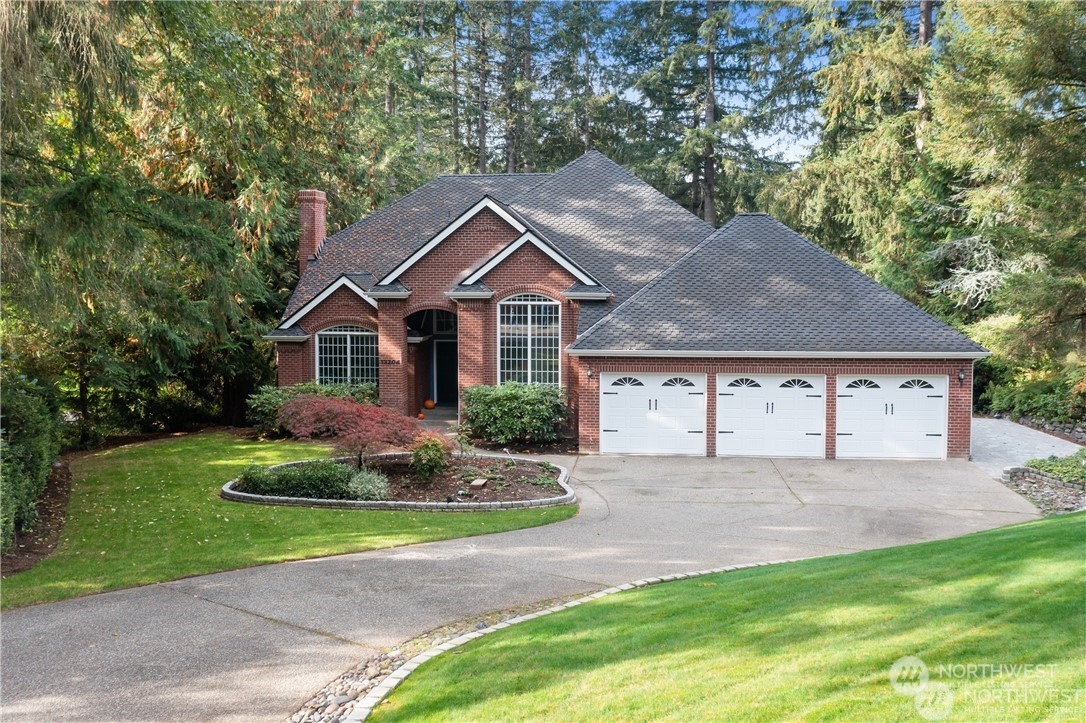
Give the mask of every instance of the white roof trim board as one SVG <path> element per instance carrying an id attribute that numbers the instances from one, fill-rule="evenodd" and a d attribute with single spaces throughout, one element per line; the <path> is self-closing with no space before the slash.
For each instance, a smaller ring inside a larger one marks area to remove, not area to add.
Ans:
<path id="1" fill-rule="evenodd" d="M 696 357 L 719 358 L 788 358 L 811 359 L 979 359 L 990 356 L 990 352 L 928 352 L 896 351 L 877 352 L 841 351 L 828 352 L 796 351 L 704 351 L 682 350 L 637 350 L 631 349 L 603 350 L 566 348 L 569 356 L 599 357 L 692 358 Z"/>
<path id="2" fill-rule="evenodd" d="M 290 343 L 299 343 L 304 342 L 310 339 L 311 335 L 310 334 L 294 336 L 296 335 L 276 335 L 274 331 L 260 337 L 267 341 Z"/>
<path id="3" fill-rule="evenodd" d="M 489 209 L 505 221 L 519 233 L 525 233 L 527 227 L 487 195 L 486 196 L 448 225 L 423 246 L 414 253 L 387 275 L 377 282 L 377 286 L 386 285 L 391 283 L 467 222 L 484 209 Z"/>
<path id="4" fill-rule="evenodd" d="M 598 286 L 599 284 L 570 260 L 530 231 L 525 231 L 521 236 L 509 244 L 497 254 L 462 281 L 461 285 L 470 285 L 476 283 L 526 243 L 531 243 L 572 275 L 581 283 L 588 286 Z"/>
<path id="5" fill-rule="evenodd" d="M 376 309 L 378 303 L 364 292 L 365 291 L 345 276 L 341 276 L 288 319 L 281 324 L 279 328 L 289 328 L 306 315 L 338 289 L 345 286 Z"/>

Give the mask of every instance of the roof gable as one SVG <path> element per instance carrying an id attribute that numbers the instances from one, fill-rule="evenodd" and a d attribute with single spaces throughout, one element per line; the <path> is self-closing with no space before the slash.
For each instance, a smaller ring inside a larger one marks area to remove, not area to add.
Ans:
<path id="1" fill-rule="evenodd" d="M 515 253 L 519 249 L 526 244 L 533 245 L 573 276 L 577 281 L 586 286 L 595 287 L 600 285 L 592 277 L 574 262 L 558 250 L 534 233 L 528 230 L 501 250 L 471 273 L 460 283 L 464 285 L 472 285 L 482 280 L 484 276 Z"/>
<path id="2" fill-rule="evenodd" d="M 406 271 L 418 262 L 470 220 L 486 210 L 490 210 L 518 232 L 522 234 L 527 231 L 527 225 L 502 205 L 488 195 L 481 199 L 438 232 L 410 256 L 377 282 L 377 286 L 387 285 L 395 281 Z"/>
<path id="3" fill-rule="evenodd" d="M 668 356 L 697 355 L 726 356 L 926 356 L 976 358 L 987 355 L 984 348 L 765 214 L 740 214 L 697 246 L 657 278 L 593 326 L 571 345 L 571 354 L 609 353 Z"/>
<path id="4" fill-rule="evenodd" d="M 424 241 L 432 238 L 467 208 L 486 195 L 496 198 L 509 198 L 537 184 L 550 174 L 524 174 L 452 175 L 438 177 L 353 224 L 329 236 L 324 242 L 316 259 L 310 262 L 301 276 L 284 313 L 284 319 L 288 318 L 339 277 L 346 274 L 366 290 L 415 252 Z"/>
<path id="5" fill-rule="evenodd" d="M 313 309 L 339 289 L 345 287 L 356 294 L 363 300 L 375 308 L 377 307 L 376 301 L 366 294 L 356 281 L 345 275 L 340 277 L 311 299 L 290 316 L 284 318 L 280 325 L 281 329 L 289 328 L 306 316 Z"/>

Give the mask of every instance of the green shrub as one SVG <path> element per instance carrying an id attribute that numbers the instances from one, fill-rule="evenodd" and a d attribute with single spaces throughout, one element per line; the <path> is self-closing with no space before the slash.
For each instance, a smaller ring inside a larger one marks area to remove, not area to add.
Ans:
<path id="1" fill-rule="evenodd" d="M 9 374 L 4 380 L 0 394 L 0 496 L 0 549 L 6 550 L 13 540 L 16 533 L 29 529 L 36 519 L 36 505 L 44 490 L 59 449 L 61 425 L 54 397 L 50 392 L 23 375 Z"/>
<path id="2" fill-rule="evenodd" d="M 283 434 L 277 420 L 282 406 L 293 399 L 304 396 L 348 399 L 367 404 L 376 404 L 378 400 L 377 387 L 373 384 L 318 384 L 313 382 L 281 387 L 266 384 L 248 398 L 248 417 L 250 422 L 261 435 Z"/>
<path id="3" fill-rule="evenodd" d="M 1007 413 L 1015 417 L 1026 416 L 1036 419 L 1057 422 L 1074 422 L 1083 420 L 1086 415 L 1086 367 L 1076 364 L 1068 364 L 1064 369 L 1045 371 L 1019 369 L 1008 381 L 992 384 L 982 397 L 988 404 L 991 411 Z"/>
<path id="4" fill-rule="evenodd" d="M 243 492 L 260 495 L 334 500 L 349 499 L 349 485 L 354 474 L 353 467 L 331 460 L 316 460 L 293 465 L 268 469 L 254 465 L 247 467 L 239 478 L 238 489 Z"/>
<path id="5" fill-rule="evenodd" d="M 561 436 L 563 423 L 569 412 L 562 390 L 555 386 L 532 384 L 507 383 L 499 386 L 478 386 L 467 389 L 463 396 L 463 409 L 465 421 L 477 435 L 488 441 L 500 444 L 515 442 L 545 443 L 558 440 Z"/>
<path id="6" fill-rule="evenodd" d="M 1072 455 L 1061 457 L 1053 456 L 1043 459 L 1035 459 L 1027 462 L 1027 466 L 1053 475 L 1065 481 L 1086 482 L 1086 447 Z"/>
<path id="7" fill-rule="evenodd" d="M 350 499 L 366 501 L 382 501 L 388 499 L 389 492 L 388 479 L 384 474 L 377 470 L 364 467 L 351 478 L 348 487 Z"/>
<path id="8" fill-rule="evenodd" d="M 415 474 L 422 479 L 427 480 L 448 468 L 449 442 L 442 436 L 435 433 L 421 433 L 415 440 L 410 449 L 411 454 L 410 465 Z"/>

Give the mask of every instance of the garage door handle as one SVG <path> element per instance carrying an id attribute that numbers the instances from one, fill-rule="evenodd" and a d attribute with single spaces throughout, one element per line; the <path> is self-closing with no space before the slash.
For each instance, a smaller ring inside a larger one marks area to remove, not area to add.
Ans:
<path id="1" fill-rule="evenodd" d="M 940 433 L 928 433 L 924 436 L 933 437 L 941 437 L 944 436 Z"/>
<path id="2" fill-rule="evenodd" d="M 701 392 L 688 392 L 688 395 L 702 395 L 705 393 Z"/>
<path id="3" fill-rule="evenodd" d="M 604 391 L 603 394 L 606 395 L 616 395 L 619 393 L 617 392 L 612 392 Z"/>
<path id="4" fill-rule="evenodd" d="M 851 394 L 837 394 L 838 398 L 850 398 L 854 396 Z"/>
<path id="5" fill-rule="evenodd" d="M 853 434 L 851 433 L 837 433 L 837 436 L 853 436 Z"/>
<path id="6" fill-rule="evenodd" d="M 734 396 L 734 393 L 718 393 L 718 396 Z"/>
<path id="7" fill-rule="evenodd" d="M 601 431 L 606 432 L 618 432 L 618 430 L 616 429 L 604 429 Z"/>
<path id="8" fill-rule="evenodd" d="M 719 429 L 718 434 L 732 434 L 735 432 L 733 431 L 728 431 L 720 430 Z"/>
<path id="9" fill-rule="evenodd" d="M 823 396 L 820 394 L 807 394 L 806 397 L 811 398 L 820 398 Z"/>
<path id="10" fill-rule="evenodd" d="M 890 405 L 890 414 L 893 415 L 894 415 L 894 405 L 892 402 Z"/>
<path id="11" fill-rule="evenodd" d="M 702 434 L 705 432 L 702 430 L 688 430 L 688 433 L 698 434 Z"/>
<path id="12" fill-rule="evenodd" d="M 943 398 L 943 395 L 927 395 L 928 398 Z"/>
<path id="13" fill-rule="evenodd" d="M 822 436 L 822 433 L 805 433 L 807 437 L 808 436 Z"/>

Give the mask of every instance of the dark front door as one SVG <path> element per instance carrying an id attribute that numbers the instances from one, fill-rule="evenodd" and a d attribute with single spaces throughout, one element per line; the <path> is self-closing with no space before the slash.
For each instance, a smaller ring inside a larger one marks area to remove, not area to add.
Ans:
<path id="1" fill-rule="evenodd" d="M 456 340 L 450 340 L 434 339 L 434 400 L 437 404 L 445 406 L 456 406 L 458 399 L 458 363 L 457 344 Z"/>

